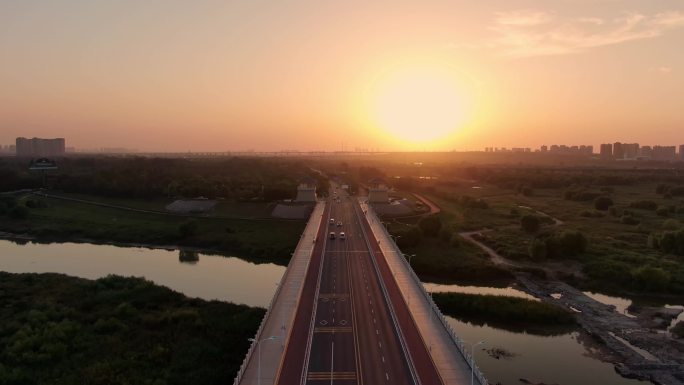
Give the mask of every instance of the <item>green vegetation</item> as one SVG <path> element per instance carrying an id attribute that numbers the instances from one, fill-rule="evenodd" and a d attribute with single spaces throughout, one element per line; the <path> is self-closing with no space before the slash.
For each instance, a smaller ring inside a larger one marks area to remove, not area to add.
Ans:
<path id="1" fill-rule="evenodd" d="M 236 201 L 271 201 L 295 197 L 297 185 L 302 178 L 309 177 L 317 181 L 319 194 L 327 194 L 328 184 L 324 177 L 310 169 L 302 159 L 233 157 L 200 159 L 134 157 L 130 158 L 106 157 L 66 157 L 58 160 L 58 170 L 49 174 L 48 185 L 54 191 L 118 198 L 151 199 L 165 197 L 195 197 L 220 198 Z M 27 188 L 36 188 L 42 185 L 40 174 L 33 174 L 28 171 L 28 163 L 23 159 L 2 158 L 0 162 L 0 191 L 9 191 Z"/>
<path id="2" fill-rule="evenodd" d="M 536 334 L 554 334 L 567 331 L 573 328 L 575 322 L 572 314 L 559 307 L 546 303 L 522 298 L 502 296 L 455 293 L 433 293 L 433 299 L 444 314 L 456 317 L 463 320 L 480 324 L 485 323 L 497 327 Z"/>
<path id="3" fill-rule="evenodd" d="M 536 233 L 539 229 L 541 225 L 539 218 L 535 215 L 523 215 L 520 221 L 522 230 L 528 233 Z"/>
<path id="4" fill-rule="evenodd" d="M 234 254 L 253 260 L 266 260 L 286 263 L 295 247 L 305 224 L 303 221 L 267 220 L 249 220 L 200 217 L 189 219 L 185 217 L 130 211 L 50 198 L 40 198 L 44 205 L 31 209 L 26 208 L 27 201 L 35 199 L 31 194 L 18 199 L 4 199 L 4 205 L 10 208 L 3 214 L 0 210 L 0 231 L 36 237 L 40 241 L 78 241 L 113 242 L 156 245 L 161 246 L 173 245 L 198 248 Z M 25 216 L 17 216 L 14 210 L 22 210 Z"/>
<path id="5" fill-rule="evenodd" d="M 263 309 L 212 301 L 192 299 L 142 279 L 111 276 L 94 281 L 54 274 L 12 274 L 0 272 L 0 353 L 0 384 L 148 384 L 152 385 L 193 384 L 225 384 L 232 381 L 249 346 L 248 338 L 253 336 L 264 313 Z"/>
<path id="6" fill-rule="evenodd" d="M 601 196 L 597 198 L 596 198 L 594 202 L 594 208 L 597 210 L 603 211 L 607 211 L 610 207 L 614 205 L 613 200 L 609 197 L 605 196 Z"/>
<path id="7" fill-rule="evenodd" d="M 533 168 L 525 166 L 475 167 L 446 164 L 421 165 L 421 175 L 436 175 L 436 179 L 408 183 L 400 168 L 393 169 L 407 187 L 435 202 L 443 211 L 438 215 L 443 229 L 456 233 L 491 229 L 473 237 L 484 243 L 502 256 L 526 267 L 555 271 L 556 275 L 583 289 L 605 292 L 627 296 L 684 295 L 684 203 L 684 186 L 681 181 L 681 170 L 587 169 L 557 166 Z M 423 257 L 425 263 L 435 262 L 433 266 L 425 266 L 422 273 L 465 261 L 474 264 L 485 264 L 490 260 L 468 242 L 455 249 L 442 241 L 441 251 L 434 245 L 439 243 L 428 237 L 408 236 L 405 241 L 398 239 L 403 251 L 417 254 L 416 261 Z M 451 277 L 450 269 L 443 269 L 442 279 L 460 281 L 466 273 L 456 273 Z M 389 227 L 393 234 L 399 235 L 408 230 L 408 226 L 394 225 Z M 540 223 L 537 228 L 532 217 L 537 217 Z M 523 193 L 529 187 L 533 192 Z"/>

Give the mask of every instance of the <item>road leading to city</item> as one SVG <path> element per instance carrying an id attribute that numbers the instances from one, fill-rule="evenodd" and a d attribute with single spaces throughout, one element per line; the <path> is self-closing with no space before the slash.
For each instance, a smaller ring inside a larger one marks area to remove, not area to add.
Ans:
<path id="1" fill-rule="evenodd" d="M 294 321 L 276 382 L 281 385 L 319 384 L 323 381 L 339 384 L 442 384 L 441 380 L 396 283 L 390 272 L 357 201 L 338 189 L 340 200 L 331 200 L 327 203 L 317 241 L 305 280 Z M 346 240 L 338 238 L 341 231 L 346 232 Z M 329 239 L 329 232 L 336 232 L 336 239 Z M 330 224 L 331 217 L 336 224 Z M 339 220 L 343 226 L 336 226 Z"/>

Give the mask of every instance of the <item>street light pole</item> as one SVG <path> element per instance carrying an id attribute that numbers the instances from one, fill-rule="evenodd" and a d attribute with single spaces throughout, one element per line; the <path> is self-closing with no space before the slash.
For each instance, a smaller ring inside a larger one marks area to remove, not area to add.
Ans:
<path id="1" fill-rule="evenodd" d="M 258 340 L 251 338 L 247 339 L 252 342 L 256 342 L 257 343 L 258 353 L 258 380 L 257 385 L 261 385 L 261 343 L 265 341 L 272 340 L 274 340 L 278 338 L 277 336 L 271 336 L 269 337 L 264 339 L 260 341 L 256 341 Z"/>
<path id="2" fill-rule="evenodd" d="M 474 381 L 474 347 L 480 345 L 487 343 L 485 342 L 487 341 L 483 340 L 478 342 L 471 345 L 471 385 L 473 385 Z"/>

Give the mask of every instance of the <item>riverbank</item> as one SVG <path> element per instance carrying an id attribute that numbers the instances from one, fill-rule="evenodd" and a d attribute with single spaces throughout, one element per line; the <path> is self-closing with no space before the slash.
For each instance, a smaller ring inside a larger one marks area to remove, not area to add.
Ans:
<path id="1" fill-rule="evenodd" d="M 189 248 L 220 253 L 229 253 L 247 257 L 253 260 L 274 261 L 286 264 L 297 242 L 305 224 L 305 221 L 263 221 L 205 217 L 191 218 L 161 215 L 49 198 L 42 198 L 41 204 L 30 209 L 26 208 L 29 196 L 17 200 L 17 207 L 26 207 L 24 217 L 14 217 L 7 215 L 0 215 L 0 231 L 11 235 L 5 237 L 17 239 L 30 239 L 42 242 L 56 242 L 75 241 L 97 243 L 154 246 L 159 247 L 176 246 L 180 248 Z"/>
<path id="2" fill-rule="evenodd" d="M 126 383 L 185 384 L 223 384 L 231 382 L 242 360 L 242 354 L 249 346 L 247 339 L 253 336 L 264 313 L 262 309 L 216 301 L 193 299 L 142 279 L 111 276 L 94 281 L 57 274 L 13 274 L 0 272 L 0 296 L 3 306 L 0 310 L 0 378 L 11 383 L 49 383 L 80 384 L 85 377 L 93 384 Z"/>

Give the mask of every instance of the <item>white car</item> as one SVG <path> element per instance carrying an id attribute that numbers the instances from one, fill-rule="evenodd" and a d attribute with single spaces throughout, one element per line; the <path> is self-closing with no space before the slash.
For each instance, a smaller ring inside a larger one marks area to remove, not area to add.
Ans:
<path id="1" fill-rule="evenodd" d="M 330 218 L 330 222 L 328 222 L 332 225 L 336 224 L 335 223 L 335 222 L 334 218 Z"/>
<path id="2" fill-rule="evenodd" d="M 346 234 L 344 232 L 340 232 L 339 234 L 339 238 L 342 240 L 346 239 Z"/>
<path id="3" fill-rule="evenodd" d="M 343 223 L 340 221 L 337 222 L 337 227 L 342 227 Z"/>

